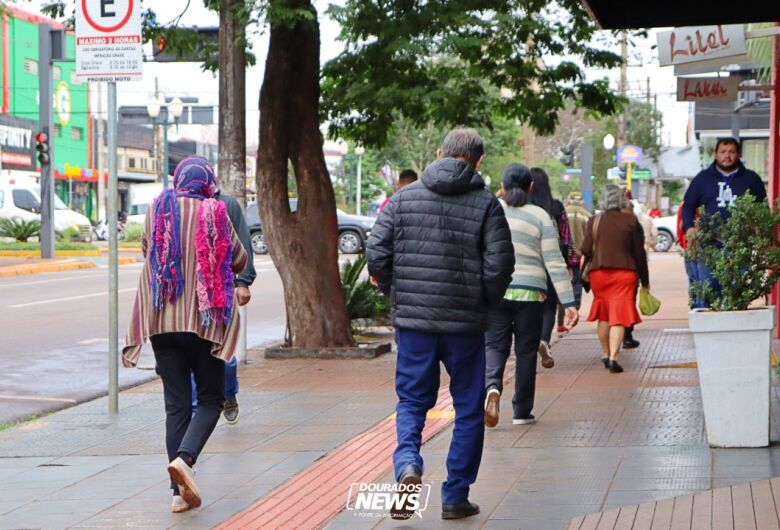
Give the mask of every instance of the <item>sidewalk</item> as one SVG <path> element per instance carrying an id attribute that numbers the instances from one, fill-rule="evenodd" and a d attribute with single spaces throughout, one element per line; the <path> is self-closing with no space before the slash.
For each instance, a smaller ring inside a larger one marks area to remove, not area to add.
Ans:
<path id="1" fill-rule="evenodd" d="M 315 465 L 353 447 L 357 436 L 368 430 L 384 433 L 349 456 L 357 463 L 372 446 L 393 447 L 393 432 L 385 428 L 395 406 L 393 353 L 373 360 L 339 361 L 304 360 L 266 361 L 255 351 L 248 366 L 241 366 L 241 419 L 237 425 L 219 424 L 196 467 L 204 506 L 184 514 L 171 514 L 164 445 L 164 414 L 160 383 L 156 381 L 121 393 L 119 416 L 108 416 L 106 399 L 98 399 L 0 432 L 0 528 L 209 528 L 224 523 L 258 520 L 253 508 L 268 510 L 284 506 L 271 526 L 285 528 L 284 521 L 325 504 L 304 496 L 314 481 L 331 487 L 330 493 L 343 497 L 343 504 L 324 514 L 327 528 L 453 528 L 562 529 L 574 515 L 780 475 L 780 449 L 710 450 L 706 443 L 695 369 L 677 367 L 694 360 L 691 335 L 687 332 L 684 274 L 678 256 L 654 254 L 651 269 L 654 293 L 665 302 L 661 312 L 637 328 L 641 347 L 622 356 L 625 374 L 611 375 L 600 365 L 594 326 L 584 323 L 555 346 L 556 368 L 539 373 L 535 426 L 511 426 L 509 393 L 502 400 L 503 415 L 498 427 L 487 431 L 482 467 L 471 496 L 482 508 L 481 515 L 463 521 L 441 522 L 439 488 L 445 476 L 444 462 L 452 430 L 451 425 L 424 445 L 425 480 L 433 489 L 427 509 L 406 523 L 361 517 L 353 510 L 338 512 L 347 501 L 348 489 L 340 486 L 366 474 L 366 470 Z M 392 482 L 389 459 L 376 456 L 369 466 L 383 482 Z M 453 419 L 445 401 L 429 423 L 445 426 Z M 773 440 L 779 440 L 777 411 L 773 411 Z"/>

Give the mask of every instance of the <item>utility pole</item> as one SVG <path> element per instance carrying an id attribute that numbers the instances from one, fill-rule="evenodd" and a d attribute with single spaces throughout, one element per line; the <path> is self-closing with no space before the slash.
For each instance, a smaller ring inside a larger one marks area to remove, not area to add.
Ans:
<path id="1" fill-rule="evenodd" d="M 45 163 L 41 160 L 40 167 L 41 213 L 40 246 L 41 258 L 52 259 L 55 255 L 54 200 L 54 188 L 53 167 L 54 163 L 53 134 L 54 129 L 53 121 L 52 60 L 51 26 L 47 24 L 39 24 L 39 31 L 39 126 L 40 132 L 46 135 L 49 148 L 49 160 Z"/>
<path id="2" fill-rule="evenodd" d="M 164 101 L 160 101 L 159 88 L 159 82 L 157 77 L 155 77 L 155 98 L 161 106 L 161 114 L 155 121 L 154 127 L 155 149 L 155 157 L 157 161 L 157 173 L 159 182 L 164 183 L 166 179 L 168 169 L 166 165 L 164 138 L 165 131 L 163 127 L 167 127 L 167 125 L 162 125 L 162 122 L 167 122 L 167 108 Z M 166 115 L 164 121 L 162 118 L 162 109 L 166 108 Z"/>
<path id="3" fill-rule="evenodd" d="M 649 105 L 651 101 L 650 83 L 650 79 L 649 75 L 646 79 L 646 101 L 648 105 Z"/>
<path id="4" fill-rule="evenodd" d="M 621 96 L 625 97 L 627 93 L 627 70 L 628 54 L 627 31 L 622 29 L 621 34 L 621 55 L 622 59 L 620 71 L 619 92 Z M 618 123 L 618 145 L 623 145 L 626 141 L 626 114 L 625 111 L 621 113 Z"/>

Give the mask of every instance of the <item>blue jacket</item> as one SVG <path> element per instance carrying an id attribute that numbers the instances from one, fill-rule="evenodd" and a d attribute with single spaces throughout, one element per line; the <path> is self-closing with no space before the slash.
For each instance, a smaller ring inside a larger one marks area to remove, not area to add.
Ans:
<path id="1" fill-rule="evenodd" d="M 729 217 L 728 208 L 734 204 L 725 192 L 727 183 L 730 183 L 731 195 L 734 198 L 744 195 L 749 190 L 758 202 L 765 202 L 767 197 L 765 187 L 759 176 L 755 172 L 746 169 L 741 162 L 735 175 L 724 177 L 714 163 L 699 173 L 692 181 L 685 195 L 682 214 L 682 227 L 685 232 L 694 225 L 696 211 L 703 205 L 707 213 L 712 214 L 719 211 L 724 220 Z"/>

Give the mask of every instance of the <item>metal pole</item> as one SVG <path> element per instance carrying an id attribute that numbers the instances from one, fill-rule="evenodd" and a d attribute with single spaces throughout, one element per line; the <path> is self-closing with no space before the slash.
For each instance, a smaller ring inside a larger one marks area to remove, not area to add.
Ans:
<path id="1" fill-rule="evenodd" d="M 590 211 L 593 211 L 593 187 L 591 177 L 593 170 L 593 147 L 591 143 L 586 142 L 581 145 L 580 150 L 581 172 L 580 179 L 581 191 L 585 208 Z"/>
<path id="2" fill-rule="evenodd" d="M 626 170 L 627 178 L 627 184 L 626 188 L 628 192 L 632 190 L 633 166 L 633 162 L 628 162 L 627 165 L 627 172 Z"/>
<path id="3" fill-rule="evenodd" d="M 103 96 L 103 82 L 97 82 L 98 99 L 97 106 L 97 115 L 98 119 L 97 126 L 97 158 L 98 180 L 98 219 L 102 219 L 107 220 L 106 211 L 106 182 L 104 178 L 105 170 L 104 166 L 105 160 L 103 154 L 105 153 L 103 148 L 105 144 L 104 139 Z"/>
<path id="4" fill-rule="evenodd" d="M 108 168 L 109 172 L 107 217 L 109 232 L 109 392 L 109 414 L 118 414 L 118 269 L 118 236 L 117 232 L 118 210 L 117 152 L 117 94 L 115 82 L 108 82 L 108 123 L 107 132 L 108 154 Z"/>
<path id="5" fill-rule="evenodd" d="M 356 202 L 356 214 L 361 216 L 361 206 L 362 196 L 361 198 L 362 190 L 362 155 L 359 155 L 358 158 L 357 179 Z"/>
<path id="6" fill-rule="evenodd" d="M 247 363 L 247 356 L 246 352 L 247 348 L 247 306 L 245 305 L 239 307 L 240 328 L 237 355 L 239 362 Z M 250 254 L 252 252 L 250 248 L 249 250 Z M 252 259 L 251 254 L 249 259 Z"/>
<path id="7" fill-rule="evenodd" d="M 47 24 L 39 24 L 39 111 L 40 129 L 42 133 L 46 134 L 49 148 L 49 162 L 41 164 L 40 173 L 41 207 L 41 219 L 40 238 L 41 258 L 48 259 L 54 258 L 55 254 L 54 203 L 54 188 L 53 167 L 54 163 L 53 118 L 53 102 L 51 56 L 51 27 Z"/>
<path id="8" fill-rule="evenodd" d="M 168 187 L 169 179 L 169 165 L 168 132 L 168 123 L 166 122 L 161 125 L 163 128 L 163 183 L 164 189 Z"/>

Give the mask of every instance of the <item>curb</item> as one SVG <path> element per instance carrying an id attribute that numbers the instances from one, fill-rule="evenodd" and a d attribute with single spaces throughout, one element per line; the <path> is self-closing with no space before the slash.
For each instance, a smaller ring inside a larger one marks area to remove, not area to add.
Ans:
<path id="1" fill-rule="evenodd" d="M 55 256 L 74 257 L 99 257 L 101 254 L 99 249 L 91 250 L 55 250 Z M 9 257 L 38 257 L 40 254 L 40 250 L 0 250 L 0 256 Z"/>
<path id="2" fill-rule="evenodd" d="M 91 261 L 83 261 L 75 259 L 67 259 L 65 260 L 60 260 L 49 263 L 37 263 L 4 267 L 0 267 L 0 278 L 51 272 L 61 272 L 85 269 L 96 268 L 97 264 Z M 118 258 L 118 265 L 128 265 L 138 263 L 136 257 L 122 256 Z"/>
<path id="3" fill-rule="evenodd" d="M 49 272 L 59 272 L 93 268 L 98 267 L 95 263 L 87 261 L 83 261 L 72 259 L 62 260 L 49 263 L 40 263 L 20 265 L 5 267 L 0 268 L 0 277 L 8 277 Z"/>
<path id="4" fill-rule="evenodd" d="M 137 247 L 118 247 L 118 253 L 130 253 L 141 254 L 143 249 L 139 246 Z M 99 254 L 108 254 L 109 251 L 108 248 L 102 247 L 99 250 Z"/>

